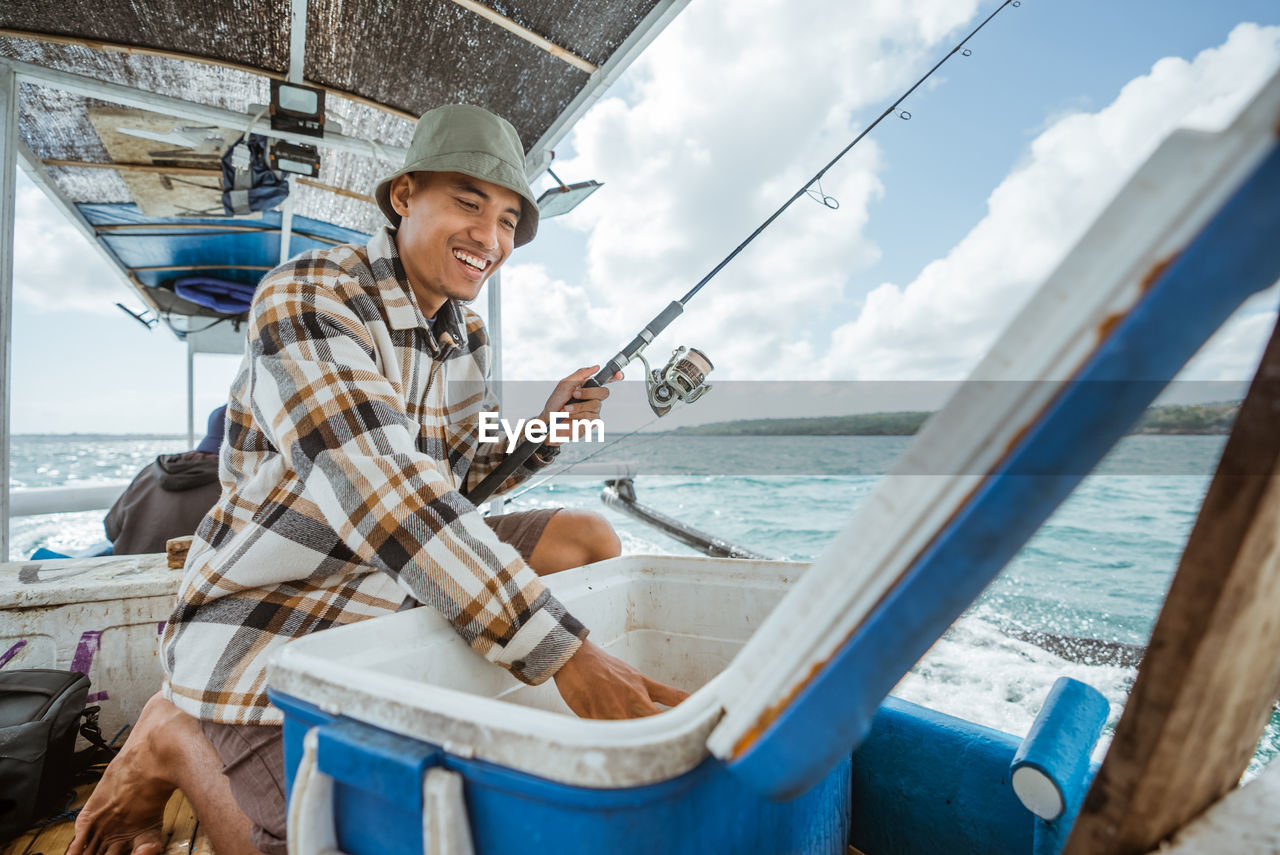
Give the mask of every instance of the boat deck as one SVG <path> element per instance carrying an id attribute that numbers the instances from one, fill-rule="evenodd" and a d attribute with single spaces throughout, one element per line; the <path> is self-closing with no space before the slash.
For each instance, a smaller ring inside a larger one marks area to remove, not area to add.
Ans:
<path id="1" fill-rule="evenodd" d="M 202 830 L 189 802 L 181 791 L 176 791 L 167 804 L 163 825 L 166 845 L 162 855 L 213 855 L 214 850 Z M 74 816 L 59 822 L 37 825 L 1 849 L 0 855 L 64 855 L 74 835 Z M 95 784 L 86 784 L 76 789 L 73 809 L 84 805 Z"/>

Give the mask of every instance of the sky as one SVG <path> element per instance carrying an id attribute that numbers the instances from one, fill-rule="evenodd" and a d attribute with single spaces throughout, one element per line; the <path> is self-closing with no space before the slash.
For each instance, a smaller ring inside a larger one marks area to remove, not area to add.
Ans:
<path id="1" fill-rule="evenodd" d="M 839 202 L 836 210 L 804 197 L 701 291 L 651 351 L 660 362 L 679 344 L 698 346 L 715 362 L 714 382 L 863 381 L 902 385 L 962 379 L 1144 158 L 1176 127 L 1219 128 L 1280 65 L 1280 5 L 1271 0 L 1024 0 L 1005 9 L 902 106 L 911 119 L 890 116 L 824 177 L 821 191 Z M 972 0 L 694 0 L 560 144 L 553 169 L 566 181 L 599 180 L 606 185 L 570 215 L 543 222 L 537 241 L 517 251 L 502 270 L 504 372 L 532 389 L 612 355 L 670 300 L 676 300 L 999 4 Z M 178 433 L 186 430 L 186 349 L 163 329 L 148 332 L 112 305 L 140 303 L 22 175 L 17 198 L 12 429 L 16 433 Z M 1275 287 L 1249 301 L 1189 365 L 1182 378 L 1235 383 L 1250 378 L 1280 302 Z M 238 359 L 201 355 L 195 363 L 197 435 L 208 410 L 224 399 Z M 800 415 L 774 396 L 761 396 L 759 416 Z"/>

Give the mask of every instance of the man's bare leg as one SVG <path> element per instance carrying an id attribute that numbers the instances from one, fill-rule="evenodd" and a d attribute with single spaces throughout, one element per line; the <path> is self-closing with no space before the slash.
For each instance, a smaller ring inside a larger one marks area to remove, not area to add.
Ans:
<path id="1" fill-rule="evenodd" d="M 162 826 L 165 805 L 175 789 L 182 789 L 218 855 L 259 855 L 248 839 L 252 824 L 233 799 L 228 779 L 221 772 L 221 759 L 201 731 L 198 721 L 157 694 L 148 701 L 120 752 L 108 768 L 75 822 L 76 833 L 66 855 L 160 855 L 166 846 Z"/>
<path id="2" fill-rule="evenodd" d="M 621 554 L 621 544 L 611 525 L 600 514 L 590 511 L 562 509 L 549 519 L 538 542 L 530 556 L 529 565 L 540 576 L 615 557 Z"/>

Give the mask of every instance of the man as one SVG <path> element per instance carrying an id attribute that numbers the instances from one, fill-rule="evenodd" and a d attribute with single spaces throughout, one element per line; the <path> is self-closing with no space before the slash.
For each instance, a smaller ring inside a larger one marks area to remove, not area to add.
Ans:
<path id="1" fill-rule="evenodd" d="M 182 787 L 219 855 L 286 852 L 280 714 L 265 695 L 266 660 L 280 645 L 303 634 L 396 611 L 406 600 L 439 608 L 476 652 L 530 684 L 552 678 L 571 709 L 583 717 L 618 718 L 651 714 L 686 697 L 603 652 L 542 584 L 537 575 L 619 553 L 617 538 L 598 515 L 538 512 L 486 522 L 458 490 L 478 483 L 503 457 L 501 443 L 478 444 L 478 416 L 495 404 L 482 390 L 490 354 L 482 323 L 464 306 L 517 247 L 535 236 L 538 208 L 524 177 L 523 149 L 511 125 L 478 108 L 455 105 L 428 112 L 420 121 L 404 168 L 380 182 L 375 195 L 392 225 L 375 234 L 366 247 L 342 246 L 297 257 L 264 278 L 249 316 L 249 349 L 228 401 L 222 497 L 198 531 L 162 647 L 167 677 L 79 818 L 69 855 L 104 852 L 159 853 L 162 805 L 175 787 Z M 555 386 L 542 416 L 565 410 L 575 419 L 595 418 L 608 390 L 581 387 L 596 368 L 578 370 Z M 548 462 L 556 449 L 546 447 L 506 488 Z"/>
<path id="2" fill-rule="evenodd" d="M 191 535 L 221 495 L 221 485 L 218 479 L 218 453 L 225 430 L 225 404 L 210 412 L 206 435 L 195 449 L 187 453 L 162 455 L 138 473 L 125 491 L 115 502 L 104 519 L 105 534 L 112 543 L 112 553 L 118 555 L 164 552 L 168 539 Z"/>

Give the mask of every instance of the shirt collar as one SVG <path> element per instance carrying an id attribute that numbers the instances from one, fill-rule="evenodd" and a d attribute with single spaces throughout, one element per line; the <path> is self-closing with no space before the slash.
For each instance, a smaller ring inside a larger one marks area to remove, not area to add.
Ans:
<path id="1" fill-rule="evenodd" d="M 409 285 L 394 239 L 395 230 L 384 225 L 371 236 L 367 246 L 371 268 L 376 278 L 389 324 L 395 330 L 420 328 L 428 333 L 428 340 L 435 351 L 439 352 L 441 339 L 446 333 L 459 348 L 465 344 L 466 338 L 461 312 L 453 300 L 447 300 L 437 313 L 434 324 L 422 313 Z"/>

